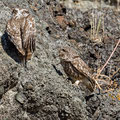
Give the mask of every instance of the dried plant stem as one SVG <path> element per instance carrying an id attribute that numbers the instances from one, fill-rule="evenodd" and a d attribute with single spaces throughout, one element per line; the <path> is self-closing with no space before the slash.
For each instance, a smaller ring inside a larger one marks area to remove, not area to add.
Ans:
<path id="1" fill-rule="evenodd" d="M 117 9 L 120 10 L 120 0 L 117 0 Z"/>
<path id="2" fill-rule="evenodd" d="M 104 38 L 104 20 L 103 22 L 104 18 L 104 15 L 100 14 L 97 15 L 95 12 L 95 10 L 93 10 L 92 13 L 92 17 L 90 21 L 91 27 L 91 39 L 92 39 L 94 43 L 99 43 L 103 42 L 101 40 L 103 36 Z M 100 35 L 100 30 L 103 29 L 103 35 Z"/>
<path id="3" fill-rule="evenodd" d="M 112 74 L 110 78 L 112 78 L 115 74 L 119 72 L 120 68 L 118 68 L 118 70 L 113 73 L 113 76 Z"/>
<path id="4" fill-rule="evenodd" d="M 104 36 L 105 31 L 104 22 L 104 13 L 103 15 L 102 20 L 103 24 L 102 22 L 103 26 L 102 25 L 103 28 L 103 38 Z"/>
<path id="5" fill-rule="evenodd" d="M 113 55 L 117 48 L 120 43 L 120 39 L 119 39 L 114 49 L 106 62 L 103 66 L 102 68 L 97 75 L 95 81 L 99 89 L 102 89 L 98 83 L 98 81 L 97 83 L 98 78 L 105 67 L 106 66 Z"/>
<path id="6" fill-rule="evenodd" d="M 96 36 L 98 36 L 100 28 L 102 16 L 101 15 L 98 22 L 97 29 Z"/>
<path id="7" fill-rule="evenodd" d="M 101 73 L 106 66 L 113 55 L 117 48 L 120 42 L 120 39 L 119 39 L 114 49 L 106 62 L 103 66 L 101 70 L 99 72 L 97 76 L 97 79 Z"/>

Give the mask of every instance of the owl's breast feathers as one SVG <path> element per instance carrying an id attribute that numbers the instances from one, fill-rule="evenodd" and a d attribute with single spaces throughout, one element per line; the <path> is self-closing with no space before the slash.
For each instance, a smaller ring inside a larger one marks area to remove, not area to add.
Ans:
<path id="1" fill-rule="evenodd" d="M 61 63 L 63 67 L 65 72 L 68 76 L 69 77 L 74 80 L 78 80 L 80 77 L 79 71 L 70 63 L 72 62 L 66 62 L 68 61 L 61 60 Z"/>
<path id="2" fill-rule="evenodd" d="M 6 27 L 6 31 L 8 35 L 9 40 L 13 43 L 18 50 L 22 55 L 25 55 L 25 53 L 23 49 L 22 48 L 22 42 L 21 35 L 20 26 L 19 22 L 11 18 L 10 21 L 9 19 Z"/>

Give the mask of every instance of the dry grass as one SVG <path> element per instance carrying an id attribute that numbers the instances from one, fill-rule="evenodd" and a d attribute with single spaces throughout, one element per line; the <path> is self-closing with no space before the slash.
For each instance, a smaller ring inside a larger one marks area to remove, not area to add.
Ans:
<path id="1" fill-rule="evenodd" d="M 120 11 L 120 0 L 117 0 L 117 10 Z"/>
<path id="2" fill-rule="evenodd" d="M 95 13 L 93 10 L 91 17 L 92 15 L 91 21 L 90 19 L 91 27 L 91 40 L 96 43 L 101 43 L 102 41 L 103 36 L 104 38 L 104 15 L 100 14 L 100 15 L 95 14 Z M 102 29 L 103 33 L 101 35 L 100 32 Z"/>

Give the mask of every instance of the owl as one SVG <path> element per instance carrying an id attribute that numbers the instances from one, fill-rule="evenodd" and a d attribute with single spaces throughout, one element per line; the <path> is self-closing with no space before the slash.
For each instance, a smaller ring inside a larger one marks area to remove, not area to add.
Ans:
<path id="1" fill-rule="evenodd" d="M 61 63 L 61 64 L 63 67 L 65 72 L 68 76 L 69 77 L 73 80 L 73 83 L 77 83 L 76 82 L 78 83 L 78 81 L 83 83 L 91 92 L 93 92 L 95 87 L 95 81 L 92 77 L 92 71 L 88 66 L 80 57 L 75 50 L 69 47 L 63 47 L 63 48 L 59 50 L 59 55 Z"/>
<path id="2" fill-rule="evenodd" d="M 33 53 L 35 50 L 35 41 L 36 31 L 35 22 L 34 18 L 30 14 L 28 10 L 19 8 L 14 8 L 12 12 L 12 16 L 10 20 L 8 20 L 6 27 L 6 31 L 8 35 L 8 39 L 14 44 L 20 54 L 22 62 L 23 61 L 26 65 L 26 61 L 31 59 L 31 57 Z"/>

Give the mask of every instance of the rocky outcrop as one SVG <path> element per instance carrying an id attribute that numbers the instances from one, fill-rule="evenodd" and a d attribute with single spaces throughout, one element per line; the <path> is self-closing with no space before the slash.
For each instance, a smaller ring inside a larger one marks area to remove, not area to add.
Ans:
<path id="1" fill-rule="evenodd" d="M 0 98 L 1 96 L 0 105 L 0 114 L 2 114 L 2 119 L 18 120 L 84 120 L 103 119 L 119 119 L 119 102 L 117 97 L 110 97 L 110 96 L 115 96 L 118 94 L 119 88 L 109 94 L 98 94 L 97 90 L 94 91 L 94 93 L 88 94 L 83 86 L 74 86 L 68 78 L 63 69 L 60 63 L 58 55 L 58 51 L 59 47 L 65 46 L 74 47 L 78 52 L 83 60 L 91 67 L 96 71 L 105 62 L 112 51 L 115 44 L 118 41 L 120 28 L 119 23 L 120 14 L 119 14 L 111 9 L 104 9 L 102 10 L 96 9 L 96 14 L 101 13 L 105 13 L 105 35 L 101 43 L 95 43 L 89 38 L 90 32 L 90 21 L 88 17 L 91 11 L 81 12 L 81 10 L 75 9 L 71 9 L 59 4 L 57 1 L 41 0 L 35 2 L 30 0 L 0 0 L 0 33 L 1 37 L 0 48 Z M 36 50 L 31 61 L 28 60 L 27 69 L 21 66 L 18 57 L 15 46 L 8 41 L 5 31 L 6 24 L 11 15 L 12 10 L 11 8 L 17 6 L 28 9 L 35 18 L 36 22 L 37 33 L 36 46 Z M 119 58 L 119 54 L 120 48 L 118 48 L 110 62 L 103 72 L 103 73 L 107 75 L 111 74 L 110 70 L 116 71 L 116 66 L 120 66 Z M 65 28 L 61 23 L 61 18 L 66 20 L 64 21 Z M 119 80 L 118 75 L 113 81 Z M 57 20 L 57 16 L 63 16 L 58 18 Z"/>

